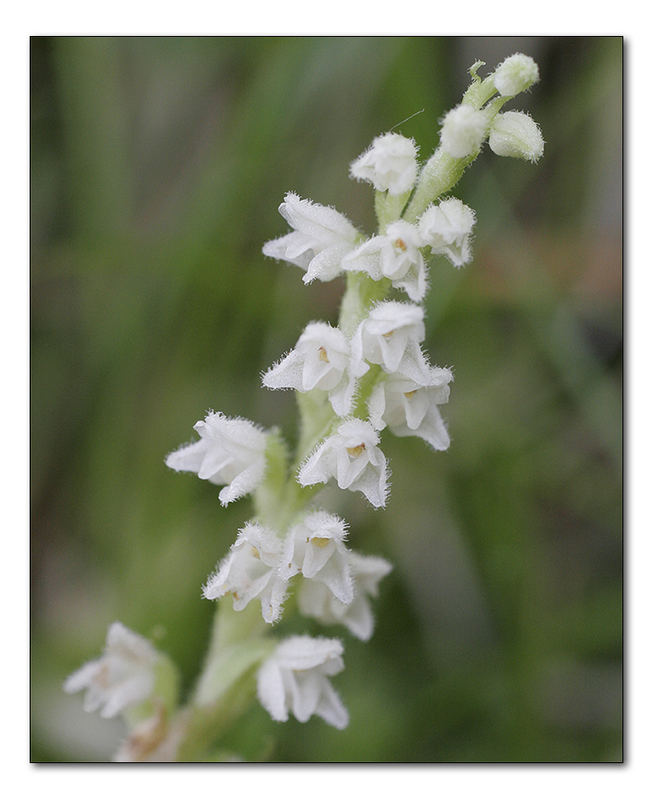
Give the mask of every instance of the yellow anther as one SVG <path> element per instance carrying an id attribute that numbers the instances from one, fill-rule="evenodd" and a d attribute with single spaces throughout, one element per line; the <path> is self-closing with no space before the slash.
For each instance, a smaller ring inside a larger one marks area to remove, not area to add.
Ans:
<path id="1" fill-rule="evenodd" d="M 405 242 L 402 238 L 399 238 L 395 240 L 394 245 L 397 249 L 399 249 L 403 252 L 407 251 L 407 246 Z"/>
<path id="2" fill-rule="evenodd" d="M 251 552 L 254 557 L 258 559 L 260 559 L 260 553 L 259 551 L 255 546 L 251 546 Z"/>
<path id="3" fill-rule="evenodd" d="M 417 391 L 417 389 L 407 392 L 404 393 L 404 396 L 409 399 L 414 396 Z"/>
<path id="4" fill-rule="evenodd" d="M 347 451 L 350 456 L 354 458 L 361 455 L 365 449 L 365 445 L 366 444 L 362 443 L 358 445 L 353 447 L 347 447 Z"/>
<path id="5" fill-rule="evenodd" d="M 382 334 L 384 338 L 389 339 L 395 332 L 394 328 L 393 330 L 390 331 L 386 333 Z"/>
<path id="6" fill-rule="evenodd" d="M 325 537 L 314 537 L 310 540 L 311 543 L 320 548 L 323 548 L 327 546 L 331 540 Z"/>
<path id="7" fill-rule="evenodd" d="M 322 345 L 318 349 L 319 355 L 319 359 L 324 362 L 329 363 L 329 361 L 326 350 Z"/>

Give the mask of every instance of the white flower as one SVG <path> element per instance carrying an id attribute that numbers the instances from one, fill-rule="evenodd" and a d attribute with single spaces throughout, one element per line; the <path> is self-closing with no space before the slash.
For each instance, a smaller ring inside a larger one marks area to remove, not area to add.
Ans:
<path id="1" fill-rule="evenodd" d="M 477 152 L 480 148 L 485 137 L 487 123 L 485 114 L 475 109 L 469 105 L 461 104 L 448 112 L 443 121 L 441 132 L 441 140 L 442 146 L 446 153 L 456 158 L 464 158 Z"/>
<path id="2" fill-rule="evenodd" d="M 168 455 L 165 462 L 167 466 L 177 471 L 195 472 L 199 477 L 217 485 L 227 484 L 219 493 L 220 502 L 225 505 L 253 491 L 263 479 L 265 471 L 266 434 L 252 422 L 239 418 L 231 419 L 219 412 L 209 412 L 204 421 L 199 421 L 193 426 L 201 437 L 199 441 L 183 446 Z"/>
<path id="3" fill-rule="evenodd" d="M 314 714 L 320 716 L 328 723 L 339 729 L 345 728 L 348 723 L 348 713 L 328 679 L 342 671 L 344 664 L 342 658 L 343 648 L 340 640 L 303 636 L 294 636 L 283 641 L 259 669 L 257 680 L 258 699 L 274 720 L 286 722 L 290 711 L 300 722 L 305 722 Z"/>
<path id="4" fill-rule="evenodd" d="M 332 594 L 326 585 L 312 581 L 304 581 L 299 589 L 298 600 L 299 610 L 304 615 L 315 619 L 324 624 L 341 624 L 346 626 L 354 636 L 365 641 L 370 640 L 374 627 L 374 618 L 369 597 L 376 597 L 378 593 L 378 582 L 392 570 L 392 566 L 383 558 L 376 556 L 366 556 L 350 551 L 347 556 L 354 583 L 354 596 L 351 604 L 345 604 Z"/>
<path id="5" fill-rule="evenodd" d="M 388 191 L 390 195 L 399 195 L 408 191 L 413 187 L 417 174 L 417 149 L 414 141 L 396 133 L 389 132 L 375 138 L 369 148 L 350 165 L 350 177 L 372 183 L 377 191 Z"/>
<path id="6" fill-rule="evenodd" d="M 228 554 L 222 560 L 203 588 L 203 596 L 211 601 L 229 593 L 233 595 L 233 610 L 242 611 L 255 597 L 260 600 L 263 619 L 268 623 L 274 623 L 281 615 L 283 602 L 285 598 L 287 582 L 279 573 L 283 544 L 274 532 L 254 522 L 248 522 L 240 531 Z"/>
<path id="7" fill-rule="evenodd" d="M 376 385 L 369 399 L 368 406 L 370 421 L 377 430 L 381 430 L 387 425 L 394 434 L 400 437 L 417 436 L 425 440 L 436 450 L 447 450 L 450 443 L 449 436 L 437 405 L 448 402 L 449 395 L 449 383 L 453 378 L 451 371 L 445 368 L 431 367 L 423 384 L 396 374 L 387 376 Z"/>
<path id="8" fill-rule="evenodd" d="M 419 343 L 425 338 L 424 311 L 420 306 L 392 301 L 379 303 L 372 309 L 367 319 L 360 323 L 352 340 L 352 357 L 357 374 L 363 374 L 366 369 L 365 361 L 382 366 L 385 371 L 391 373 L 398 371 L 407 376 L 419 380 L 426 367 Z"/>
<path id="9" fill-rule="evenodd" d="M 386 458 L 378 446 L 379 437 L 369 422 L 353 418 L 341 423 L 335 433 L 322 441 L 304 463 L 298 474 L 298 482 L 303 486 L 325 483 L 332 477 L 336 478 L 339 488 L 362 492 L 369 502 L 377 508 L 385 506 L 388 489 L 388 472 Z"/>
<path id="10" fill-rule="evenodd" d="M 471 240 L 472 230 L 475 223 L 475 216 L 474 211 L 456 198 L 450 198 L 440 202 L 437 206 L 432 205 L 428 207 L 419 220 L 419 228 L 423 241 L 431 247 L 431 253 L 445 255 L 455 267 L 459 268 L 471 260 Z"/>
<path id="11" fill-rule="evenodd" d="M 158 652 L 145 638 L 131 631 L 119 622 L 114 622 L 108 629 L 104 653 L 99 659 L 89 662 L 68 677 L 64 685 L 64 690 L 70 694 L 85 689 L 84 709 L 90 713 L 100 709 L 101 716 L 108 718 L 113 717 L 128 707 L 136 705 L 148 699 L 153 691 L 155 683 L 154 668 L 159 657 Z"/>
<path id="12" fill-rule="evenodd" d="M 510 111 L 497 115 L 492 124 L 489 137 L 489 146 L 496 155 L 518 158 L 535 162 L 543 155 L 544 141 L 538 125 L 527 113 L 514 111 Z"/>
<path id="13" fill-rule="evenodd" d="M 505 59 L 494 72 L 494 84 L 499 93 L 503 96 L 513 96 L 527 89 L 539 80 L 539 70 L 535 61 L 531 57 L 518 53 Z"/>
<path id="14" fill-rule="evenodd" d="M 293 229 L 291 233 L 266 243 L 263 248 L 263 253 L 268 256 L 295 264 L 304 270 L 303 282 L 307 284 L 317 278 L 322 281 L 330 281 L 341 273 L 341 260 L 354 246 L 360 234 L 345 217 L 334 209 L 301 198 L 293 192 L 288 192 L 278 210 Z"/>
<path id="15" fill-rule="evenodd" d="M 348 551 L 344 543 L 347 535 L 346 524 L 341 518 L 323 511 L 316 511 L 305 516 L 300 523 L 292 528 L 286 540 L 282 563 L 281 574 L 290 577 L 300 572 L 305 578 L 320 582 L 326 586 L 336 598 L 348 605 L 353 599 L 353 585 L 348 563 Z"/>
<path id="16" fill-rule="evenodd" d="M 350 414 L 355 386 L 355 378 L 350 369 L 350 347 L 348 341 L 340 330 L 322 322 L 313 322 L 308 325 L 291 351 L 263 375 L 263 385 L 271 389 L 292 389 L 302 392 L 318 389 L 328 392 L 329 399 L 335 413 L 339 416 Z"/>
<path id="17" fill-rule="evenodd" d="M 391 279 L 394 286 L 405 290 L 411 300 L 418 302 L 423 298 L 426 292 L 426 269 L 424 259 L 420 251 L 423 244 L 418 228 L 414 225 L 403 220 L 399 220 L 392 223 L 387 227 L 386 234 L 372 237 L 346 256 L 342 264 L 344 271 L 364 271 L 374 280 L 379 280 L 384 277 Z"/>

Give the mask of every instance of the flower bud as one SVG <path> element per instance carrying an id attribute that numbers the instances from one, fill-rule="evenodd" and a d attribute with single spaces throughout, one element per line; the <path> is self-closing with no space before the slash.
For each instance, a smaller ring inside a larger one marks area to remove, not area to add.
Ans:
<path id="1" fill-rule="evenodd" d="M 543 155 L 544 141 L 537 123 L 529 116 L 523 112 L 509 111 L 502 114 L 497 115 L 492 124 L 489 137 L 489 146 L 494 153 L 500 156 L 519 158 L 535 162 Z"/>
<path id="2" fill-rule="evenodd" d="M 443 149 L 450 155 L 456 158 L 461 158 L 471 155 L 479 150 L 485 137 L 486 129 L 486 118 L 483 113 L 468 105 L 460 105 L 448 112 L 444 119 L 441 132 L 441 140 Z"/>
<path id="3" fill-rule="evenodd" d="M 417 175 L 417 149 L 414 141 L 396 133 L 389 132 L 375 138 L 369 149 L 353 162 L 350 167 L 350 175 L 354 178 L 371 182 L 377 191 L 388 191 L 390 195 L 400 195 L 412 189 Z"/>
<path id="4" fill-rule="evenodd" d="M 539 71 L 536 62 L 530 57 L 523 54 L 517 53 L 504 60 L 495 71 L 494 76 L 495 87 L 502 96 L 513 96 L 527 89 L 539 80 Z"/>

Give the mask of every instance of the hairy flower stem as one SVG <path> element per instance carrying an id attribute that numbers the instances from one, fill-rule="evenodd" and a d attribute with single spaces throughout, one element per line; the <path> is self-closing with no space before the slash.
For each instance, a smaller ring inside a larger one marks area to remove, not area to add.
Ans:
<path id="1" fill-rule="evenodd" d="M 480 149 L 466 157 L 457 158 L 448 154 L 440 144 L 422 170 L 414 192 L 402 218 L 413 224 L 430 204 L 452 189 L 460 179 L 467 168 L 479 155 Z M 487 102 L 488 104 L 483 110 L 486 118 L 486 136 L 494 119 L 503 105 L 510 98 L 498 97 L 489 102 L 496 92 L 492 75 L 482 81 L 477 79 L 470 86 L 463 97 L 462 104 L 470 106 L 479 111 Z"/>

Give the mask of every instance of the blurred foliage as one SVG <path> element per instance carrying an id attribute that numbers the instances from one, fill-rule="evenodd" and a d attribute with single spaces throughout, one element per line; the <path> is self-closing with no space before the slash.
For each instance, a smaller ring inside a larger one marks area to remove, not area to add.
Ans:
<path id="1" fill-rule="evenodd" d="M 294 398 L 262 390 L 258 373 L 292 345 L 308 320 L 336 320 L 341 282 L 303 287 L 296 268 L 264 259 L 260 245 L 287 230 L 276 209 L 288 188 L 341 211 L 371 233 L 373 221 L 370 187 L 349 181 L 348 165 L 377 134 L 393 127 L 417 141 L 425 158 L 435 146 L 438 120 L 467 86 L 466 68 L 479 57 L 492 66 L 514 51 L 527 52 L 539 62 L 542 82 L 509 107 L 528 110 L 541 125 L 548 146 L 538 166 L 484 153 L 454 191 L 478 212 L 474 263 L 462 271 L 434 263 L 427 306 L 428 347 L 434 363 L 454 366 L 456 379 L 446 415 L 454 444 L 447 453 L 431 453 L 420 439 L 383 439 L 394 473 L 388 512 L 372 512 L 358 496 L 334 496 L 334 505 L 350 522 L 352 547 L 388 557 L 396 566 L 381 588 L 375 637 L 366 645 L 333 627 L 346 643 L 346 671 L 334 681 L 352 715 L 349 729 L 339 733 L 316 719 L 279 725 L 255 706 L 223 743 L 248 760 L 422 762 L 592 762 L 622 759 L 622 436 L 621 175 L 622 43 L 620 38 L 57 38 L 32 39 L 31 185 L 32 759 L 39 761 L 109 760 L 122 734 L 120 726 L 83 713 L 80 699 L 61 692 L 64 676 L 100 651 L 108 624 L 117 619 L 153 639 L 179 663 L 188 691 L 203 657 L 214 606 L 200 597 L 200 586 L 248 516 L 248 500 L 222 510 L 213 486 L 165 470 L 163 455 L 191 437 L 191 425 L 210 408 L 281 426 L 293 437 Z M 300 629 L 296 619 L 279 630 Z"/>

